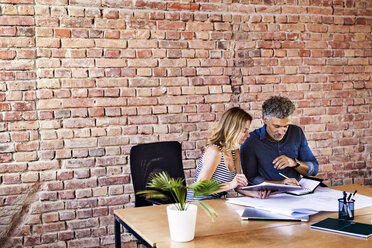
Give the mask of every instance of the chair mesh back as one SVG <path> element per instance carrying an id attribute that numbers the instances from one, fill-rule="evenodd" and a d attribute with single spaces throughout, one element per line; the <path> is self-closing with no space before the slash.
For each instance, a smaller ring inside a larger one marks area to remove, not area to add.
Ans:
<path id="1" fill-rule="evenodd" d="M 152 175 L 160 172 L 165 171 L 173 178 L 179 178 L 177 177 L 185 178 L 182 161 L 182 152 L 181 143 L 174 141 L 168 142 L 160 142 L 137 145 L 131 148 L 130 155 L 130 163 L 132 179 L 134 190 L 136 192 L 147 189 L 145 188 Z M 142 197 L 135 194 L 135 207 L 144 206 L 152 205 Z"/>

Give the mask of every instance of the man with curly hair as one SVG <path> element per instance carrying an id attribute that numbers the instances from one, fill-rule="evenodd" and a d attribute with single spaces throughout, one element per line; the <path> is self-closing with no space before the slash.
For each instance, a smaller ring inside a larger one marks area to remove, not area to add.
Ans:
<path id="1" fill-rule="evenodd" d="M 262 111 L 264 126 L 252 132 L 241 147 L 241 160 L 243 171 L 250 183 L 255 184 L 263 183 L 263 181 L 277 183 L 298 185 L 298 181 L 301 179 L 301 175 L 314 176 L 318 173 L 318 163 L 311 150 L 308 145 L 306 138 L 301 128 L 295 125 L 290 124 L 290 115 L 294 112 L 295 107 L 292 101 L 285 97 L 274 96 L 264 102 L 262 106 Z M 289 178 L 284 178 L 279 173 L 287 176 Z"/>

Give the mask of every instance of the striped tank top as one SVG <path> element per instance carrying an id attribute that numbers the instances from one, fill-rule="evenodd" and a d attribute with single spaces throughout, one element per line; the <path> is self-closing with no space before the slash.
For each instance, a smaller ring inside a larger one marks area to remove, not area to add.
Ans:
<path id="1" fill-rule="evenodd" d="M 214 145 L 218 147 L 222 154 L 220 163 L 217 167 L 211 178 L 219 183 L 223 183 L 232 181 L 236 175 L 235 160 L 235 151 L 232 151 L 233 160 L 234 164 L 234 171 L 232 172 L 227 168 L 224 160 L 224 156 L 222 150 L 218 145 Z M 205 196 L 200 196 L 194 197 L 193 194 L 194 194 L 193 190 L 188 190 L 187 194 L 186 201 L 193 201 L 204 200 L 220 198 L 226 192 L 220 192 L 218 193 Z M 194 182 L 196 182 L 203 165 L 203 159 L 205 151 L 207 147 L 206 146 L 203 153 L 201 158 L 200 158 Z"/>

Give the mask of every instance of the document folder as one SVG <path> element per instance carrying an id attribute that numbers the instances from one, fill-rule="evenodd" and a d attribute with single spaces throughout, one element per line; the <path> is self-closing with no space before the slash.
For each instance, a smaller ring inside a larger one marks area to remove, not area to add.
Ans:
<path id="1" fill-rule="evenodd" d="M 241 217 L 243 221 L 244 220 L 263 220 L 284 221 L 307 221 L 309 220 L 309 216 L 294 217 L 295 216 L 286 215 L 270 211 L 257 208 L 247 207 L 244 211 Z"/>

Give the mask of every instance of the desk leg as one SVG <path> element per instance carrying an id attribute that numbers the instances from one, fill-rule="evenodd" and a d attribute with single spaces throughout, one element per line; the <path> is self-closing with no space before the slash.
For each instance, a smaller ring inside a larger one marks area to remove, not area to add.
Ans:
<path id="1" fill-rule="evenodd" d="M 121 248 L 121 239 L 120 228 L 120 224 L 115 217 L 114 229 L 115 235 L 115 248 Z"/>
<path id="2" fill-rule="evenodd" d="M 118 217 L 114 215 L 115 221 L 114 225 L 115 239 L 115 248 L 121 248 L 120 231 L 120 225 L 122 225 L 127 231 L 135 236 L 139 241 L 141 243 L 147 247 L 150 248 L 155 248 L 152 246 L 146 241 L 138 234 L 131 228 L 122 220 Z"/>

